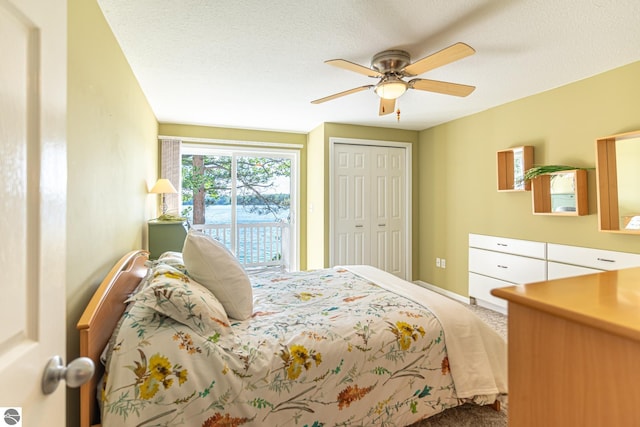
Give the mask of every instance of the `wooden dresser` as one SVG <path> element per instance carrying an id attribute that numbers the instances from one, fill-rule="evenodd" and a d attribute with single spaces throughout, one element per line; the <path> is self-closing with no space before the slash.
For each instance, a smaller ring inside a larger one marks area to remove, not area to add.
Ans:
<path id="1" fill-rule="evenodd" d="M 491 290 L 491 295 L 508 300 L 509 425 L 518 427 L 529 426 L 640 426 L 640 268 L 625 269 Z"/>

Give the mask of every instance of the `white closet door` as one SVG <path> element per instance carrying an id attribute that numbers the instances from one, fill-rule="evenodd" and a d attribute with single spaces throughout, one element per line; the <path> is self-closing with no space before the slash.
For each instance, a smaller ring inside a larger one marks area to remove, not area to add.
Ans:
<path id="1" fill-rule="evenodd" d="M 406 278 L 406 191 L 405 149 L 396 147 L 340 144 L 335 144 L 334 149 L 333 230 L 333 265 L 364 264 L 372 265 L 402 278 Z"/>
<path id="2" fill-rule="evenodd" d="M 371 179 L 373 184 L 371 195 L 372 233 L 371 257 L 373 265 L 400 277 L 405 277 L 405 247 L 404 234 L 406 213 L 404 212 L 405 198 L 405 154 L 404 149 L 392 147 L 370 147 L 371 151 L 372 163 Z"/>
<path id="3" fill-rule="evenodd" d="M 334 230 L 334 265 L 360 264 L 370 264 L 370 234 L 371 222 L 369 192 L 370 194 L 370 154 L 367 146 L 349 145 L 336 145 L 334 160 L 334 183 L 336 188 L 333 195 L 335 221 Z"/>

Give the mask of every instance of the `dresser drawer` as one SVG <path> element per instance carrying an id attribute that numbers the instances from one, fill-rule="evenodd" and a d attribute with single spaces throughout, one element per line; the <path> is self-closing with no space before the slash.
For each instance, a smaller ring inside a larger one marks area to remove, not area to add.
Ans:
<path id="1" fill-rule="evenodd" d="M 512 254 L 542 259 L 546 259 L 546 243 L 490 236 L 474 234 L 469 234 L 469 246 L 471 247 Z"/>
<path id="2" fill-rule="evenodd" d="M 640 266 L 640 254 L 636 254 L 572 246 L 549 243 L 547 251 L 548 260 L 590 268 L 601 270 L 615 270 Z"/>
<path id="3" fill-rule="evenodd" d="M 486 303 L 488 303 L 501 308 L 506 309 L 507 305 L 507 301 L 503 299 L 493 296 L 490 292 L 492 289 L 509 286 L 513 286 L 513 283 L 503 281 L 493 278 L 473 273 L 469 273 L 469 296 Z"/>
<path id="4" fill-rule="evenodd" d="M 497 252 L 474 248 L 469 248 L 469 271 L 517 284 L 531 283 L 546 280 L 546 261 L 541 259 L 537 259 Z"/>
<path id="5" fill-rule="evenodd" d="M 548 280 L 560 279 L 561 278 L 574 277 L 589 274 L 603 272 L 601 270 L 579 266 L 568 264 L 553 262 L 549 261 L 547 266 L 548 268 Z"/>

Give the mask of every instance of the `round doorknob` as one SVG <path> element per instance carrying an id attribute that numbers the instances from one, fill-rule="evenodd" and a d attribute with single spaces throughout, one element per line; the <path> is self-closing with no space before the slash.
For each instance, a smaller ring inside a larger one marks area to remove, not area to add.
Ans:
<path id="1" fill-rule="evenodd" d="M 48 362 L 45 368 L 42 381 L 42 390 L 44 394 L 50 394 L 54 392 L 57 387 L 60 380 L 64 379 L 68 387 L 75 388 L 89 381 L 93 375 L 95 368 L 93 361 L 87 357 L 81 357 L 74 360 L 69 365 L 65 367 L 61 356 L 54 356 Z"/>

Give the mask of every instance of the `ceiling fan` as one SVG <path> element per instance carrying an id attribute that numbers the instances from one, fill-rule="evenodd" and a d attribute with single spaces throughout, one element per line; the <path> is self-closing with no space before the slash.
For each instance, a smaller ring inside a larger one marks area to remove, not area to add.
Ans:
<path id="1" fill-rule="evenodd" d="M 312 101 L 313 104 L 318 104 L 344 96 L 373 88 L 376 93 L 380 98 L 379 115 L 386 115 L 394 112 L 396 99 L 402 95 L 409 89 L 415 89 L 462 97 L 467 96 L 475 90 L 475 86 L 418 78 L 417 77 L 405 82 L 404 78 L 417 76 L 428 71 L 474 54 L 475 50 L 466 44 L 459 42 L 412 63 L 409 53 L 403 50 L 388 50 L 377 53 L 372 59 L 370 68 L 342 59 L 327 60 L 325 63 L 374 78 L 380 79 L 377 84 L 367 85 L 351 89 Z"/>

